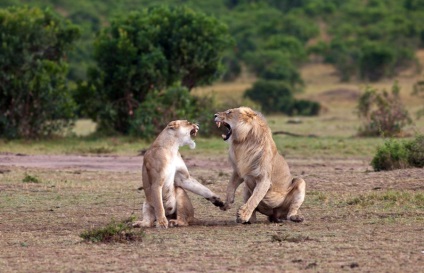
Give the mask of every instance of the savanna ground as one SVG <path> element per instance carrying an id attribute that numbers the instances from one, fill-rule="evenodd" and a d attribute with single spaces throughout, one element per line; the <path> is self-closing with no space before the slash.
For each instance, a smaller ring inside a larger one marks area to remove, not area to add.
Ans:
<path id="1" fill-rule="evenodd" d="M 204 224 L 184 228 L 146 229 L 144 240 L 130 243 L 86 243 L 79 235 L 86 230 L 104 226 L 112 221 L 140 217 L 144 193 L 140 190 L 142 157 L 139 152 L 150 144 L 136 139 L 118 138 L 97 139 L 91 138 L 69 138 L 46 141 L 0 141 L 0 272 L 261 272 L 342 272 L 347 271 L 370 272 L 421 272 L 424 266 L 424 169 L 407 169 L 384 172 L 374 172 L 369 164 L 377 146 L 383 143 L 383 139 L 361 138 L 354 137 L 360 124 L 353 110 L 363 84 L 340 84 L 331 68 L 323 65 L 309 65 L 302 70 L 308 88 L 301 96 L 318 100 L 325 105 L 326 111 L 317 118 L 293 118 L 277 116 L 267 116 L 273 131 L 282 130 L 313 137 L 274 136 L 278 148 L 285 156 L 294 175 L 303 177 L 307 183 L 307 195 L 301 211 L 305 218 L 304 223 L 269 224 L 263 216 L 258 216 L 258 223 L 247 225 L 235 224 L 235 211 L 241 204 L 241 186 L 237 193 L 236 202 L 231 210 L 222 212 L 200 197 L 190 194 L 197 218 Z M 231 171 L 227 159 L 227 145 L 221 139 L 199 137 L 196 150 L 182 149 L 182 153 L 193 176 L 223 197 Z M 398 79 L 402 90 L 402 98 L 412 114 L 424 103 L 410 95 L 412 85 L 418 77 L 406 73 Z M 251 79 L 242 79 L 234 84 L 213 86 L 218 99 L 240 99 L 241 92 L 252 83 Z M 406 129 L 411 134 L 424 133 L 424 122 L 422 118 Z M 80 122 L 78 131 L 90 130 L 88 122 Z M 391 87 L 392 81 L 377 83 L 377 87 Z M 194 91 L 202 93 L 204 89 Z"/>

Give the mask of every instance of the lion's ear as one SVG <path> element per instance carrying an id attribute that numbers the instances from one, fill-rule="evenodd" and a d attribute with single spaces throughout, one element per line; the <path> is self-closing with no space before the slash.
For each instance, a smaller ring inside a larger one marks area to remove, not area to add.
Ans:
<path id="1" fill-rule="evenodd" d="M 252 119 L 257 116 L 257 113 L 252 110 L 250 111 L 246 111 L 246 115 L 247 117 Z"/>
<path id="2" fill-rule="evenodd" d="M 167 126 L 168 129 L 170 129 L 174 130 L 178 128 L 179 126 L 179 124 L 175 121 L 170 122 Z"/>

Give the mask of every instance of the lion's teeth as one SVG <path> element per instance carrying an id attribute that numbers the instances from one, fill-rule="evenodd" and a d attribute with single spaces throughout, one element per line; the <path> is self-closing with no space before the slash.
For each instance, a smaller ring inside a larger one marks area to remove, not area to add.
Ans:
<path id="1" fill-rule="evenodd" d="M 224 138 L 226 138 L 226 135 L 224 134 L 222 134 L 222 138 L 226 139 Z"/>
<path id="2" fill-rule="evenodd" d="M 216 122 L 217 127 L 219 128 L 221 126 L 221 122 Z"/>

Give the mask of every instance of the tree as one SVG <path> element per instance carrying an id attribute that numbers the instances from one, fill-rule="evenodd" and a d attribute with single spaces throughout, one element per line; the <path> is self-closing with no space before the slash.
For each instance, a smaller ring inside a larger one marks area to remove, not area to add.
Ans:
<path id="1" fill-rule="evenodd" d="M 70 124 L 74 115 L 74 103 L 66 83 L 67 66 L 66 61 L 66 52 L 71 49 L 73 43 L 79 35 L 79 29 L 69 23 L 62 20 L 50 11 L 36 8 L 21 7 L 0 10 L 0 106 L 0 135 L 10 138 L 22 137 L 33 138 L 54 133 Z"/>
<path id="2" fill-rule="evenodd" d="M 88 82 L 80 85 L 79 100 L 90 117 L 98 121 L 101 129 L 112 129 L 118 132 L 125 133 L 129 132 L 131 118 L 148 93 L 154 90 L 162 90 L 177 83 L 190 90 L 196 86 L 208 84 L 219 78 L 221 71 L 221 58 L 224 51 L 230 44 L 231 40 L 226 26 L 215 19 L 201 13 L 197 13 L 185 7 L 179 7 L 173 8 L 161 6 L 130 13 L 128 16 L 121 16 L 111 22 L 111 26 L 104 29 L 100 32 L 95 42 L 95 59 L 98 67 L 90 69 Z M 83 104 L 88 101 L 91 105 Z M 93 105 L 92 100 L 98 103 Z"/>

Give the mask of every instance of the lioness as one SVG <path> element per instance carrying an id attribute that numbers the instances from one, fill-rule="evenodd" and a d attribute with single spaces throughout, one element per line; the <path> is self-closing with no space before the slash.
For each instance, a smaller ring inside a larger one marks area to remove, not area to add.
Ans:
<path id="1" fill-rule="evenodd" d="M 233 172 L 227 188 L 225 205 L 220 209 L 227 210 L 234 201 L 235 191 L 241 183 L 245 182 L 244 197 L 244 203 L 237 212 L 237 223 L 249 223 L 256 220 L 256 211 L 267 215 L 270 222 L 280 222 L 287 219 L 296 222 L 303 222 L 303 217 L 297 214 L 305 196 L 305 181 L 300 178 L 293 178 L 290 173 L 289 167 L 282 155 L 278 153 L 271 131 L 264 117 L 260 114 L 247 107 L 241 107 L 214 114 L 216 125 L 226 127 L 226 132 L 222 136 L 224 140 L 229 142 L 229 158 L 233 168 Z"/>
<path id="2" fill-rule="evenodd" d="M 143 205 L 143 220 L 133 224 L 133 226 L 152 227 L 155 221 L 157 227 L 167 228 L 169 219 L 169 226 L 186 226 L 194 221 L 194 210 L 191 202 L 185 190 L 195 193 L 204 197 L 216 206 L 222 206 L 224 205 L 220 198 L 210 190 L 191 177 L 185 164 L 179 152 L 179 147 L 187 145 L 193 150 L 196 145 L 191 137 L 196 135 L 199 129 L 198 125 L 189 122 L 185 120 L 177 120 L 169 123 L 166 127 L 159 135 L 144 155 L 142 170 L 143 187 L 145 192 L 146 199 Z"/>

